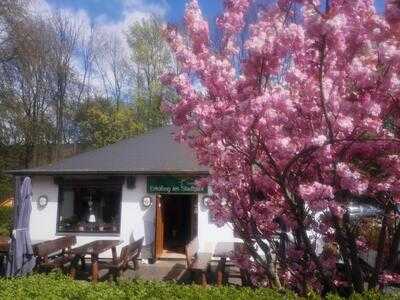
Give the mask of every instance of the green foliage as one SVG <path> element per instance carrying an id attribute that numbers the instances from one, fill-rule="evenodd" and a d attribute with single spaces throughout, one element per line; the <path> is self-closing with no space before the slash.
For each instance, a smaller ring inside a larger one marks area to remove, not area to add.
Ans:
<path id="1" fill-rule="evenodd" d="M 13 208 L 11 207 L 0 207 L 0 236 L 9 236 L 10 232 L 11 232 Z"/>
<path id="2" fill-rule="evenodd" d="M 191 299 L 276 299 L 296 299 L 295 295 L 291 293 L 282 293 L 268 289 L 257 289 L 228 287 L 216 288 L 203 288 L 197 285 L 180 285 L 172 283 L 160 282 L 132 281 L 122 281 L 117 284 L 101 283 L 94 285 L 87 282 L 73 281 L 72 279 L 56 273 L 49 275 L 35 275 L 23 278 L 11 279 L 0 279 L 0 299 L 104 299 Z"/>
<path id="3" fill-rule="evenodd" d="M 162 110 L 161 105 L 161 97 L 154 97 L 150 100 L 145 98 L 137 98 L 135 102 L 135 109 L 137 114 L 138 120 L 143 127 L 147 130 L 160 127 L 168 121 L 168 115 Z"/>
<path id="4" fill-rule="evenodd" d="M 174 64 L 170 50 L 162 34 L 161 23 L 156 17 L 152 19 L 134 23 L 130 28 L 127 37 L 130 48 L 130 52 L 135 71 L 134 92 L 133 96 L 138 118 L 146 130 L 156 128 L 165 125 L 169 119 L 167 114 L 162 109 L 161 102 L 166 99 L 175 101 L 176 96 L 171 89 L 163 85 L 160 80 L 161 76 L 167 72 L 173 72 L 174 68 Z"/>
<path id="5" fill-rule="evenodd" d="M 1 201 L 11 195 L 13 190 L 12 178 L 9 176 L 2 174 L 1 171 L 5 169 L 4 167 L 0 166 L 0 201 Z"/>
<path id="6" fill-rule="evenodd" d="M 93 285 L 87 282 L 75 281 L 68 277 L 57 273 L 52 273 L 49 275 L 34 275 L 27 277 L 11 279 L 4 278 L 0 279 L 0 299 L 83 299 L 93 300 L 102 299 L 211 299 L 219 300 L 248 299 L 256 300 L 259 299 L 271 300 L 280 299 L 290 300 L 299 299 L 322 299 L 318 295 L 311 294 L 304 298 L 300 297 L 289 291 L 277 291 L 266 288 L 260 288 L 256 289 L 225 286 L 220 288 L 214 287 L 204 288 L 198 285 L 182 285 L 174 283 L 143 281 L 122 281 L 111 284 L 104 282 Z M 365 299 L 380 299 L 385 300 L 398 299 L 397 295 L 383 295 L 376 291 L 371 291 L 361 295 L 353 295 L 350 299 L 358 300 Z M 334 300 L 343 299 L 335 295 L 329 295 L 325 299 Z"/>
<path id="7" fill-rule="evenodd" d="M 0 144 L 0 202 L 5 199 L 13 195 L 13 182 L 12 177 L 3 173 L 5 170 L 16 169 L 22 167 L 21 162 L 21 158 L 23 155 L 24 147 L 20 145 L 6 146 Z"/>
<path id="8" fill-rule="evenodd" d="M 94 102 L 89 102 L 82 108 L 78 118 L 79 125 L 82 137 L 82 142 L 87 143 L 96 147 L 102 147 L 106 145 L 111 144 L 123 139 L 134 136 L 143 132 L 143 125 L 138 122 L 135 111 L 131 106 L 122 104 L 121 103 L 117 109 L 116 105 L 108 101 L 99 99 Z"/>
<path id="9" fill-rule="evenodd" d="M 384 294 L 377 290 L 369 290 L 361 294 L 355 294 L 351 295 L 348 299 L 353 300 L 373 300 L 377 299 L 382 300 L 392 300 L 399 299 L 400 295 L 398 294 L 389 294 L 391 293 Z M 329 295 L 325 298 L 328 300 L 338 300 L 343 299 L 343 298 L 337 295 Z"/>

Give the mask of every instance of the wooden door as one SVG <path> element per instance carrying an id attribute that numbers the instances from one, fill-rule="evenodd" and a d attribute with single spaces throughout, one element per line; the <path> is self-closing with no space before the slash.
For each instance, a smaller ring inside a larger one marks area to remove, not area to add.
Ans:
<path id="1" fill-rule="evenodd" d="M 158 258 L 162 256 L 164 248 L 164 225 L 163 202 L 162 198 L 158 195 L 156 198 L 156 219 L 155 224 L 156 222 L 155 231 L 155 254 L 156 258 Z"/>

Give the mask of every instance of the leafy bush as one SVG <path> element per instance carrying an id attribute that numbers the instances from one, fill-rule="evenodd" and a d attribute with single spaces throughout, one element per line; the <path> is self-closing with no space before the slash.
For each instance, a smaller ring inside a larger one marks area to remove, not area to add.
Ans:
<path id="1" fill-rule="evenodd" d="M 121 281 L 115 284 L 110 284 L 105 282 L 94 285 L 87 282 L 75 281 L 66 276 L 56 273 L 48 275 L 34 275 L 22 278 L 10 279 L 4 278 L 0 280 L 0 299 L 83 299 L 93 300 L 102 299 L 217 299 L 230 299 L 250 299 L 254 300 L 261 299 L 269 300 L 278 299 L 285 299 L 289 300 L 302 299 L 320 299 L 319 296 L 312 294 L 305 298 L 301 298 L 290 292 L 280 292 L 265 288 L 255 289 L 226 286 L 220 288 L 214 287 L 206 288 L 196 285 L 181 285 L 173 283 L 162 282 L 138 281 Z M 382 299 L 386 300 L 393 299 L 398 299 L 398 297 L 389 295 L 384 296 L 375 291 L 362 295 L 355 295 L 350 299 Z M 331 300 L 342 299 L 333 295 L 326 297 Z"/>
<path id="2" fill-rule="evenodd" d="M 0 236 L 7 236 L 10 234 L 12 222 L 12 218 L 13 208 L 11 207 L 0 207 Z"/>
<path id="3" fill-rule="evenodd" d="M 66 276 L 55 273 L 56 274 L 45 275 L 39 274 L 21 278 L 11 279 L 4 278 L 0 280 L 0 299 L 90 299 L 193 299 L 296 299 L 295 295 L 291 293 L 282 293 L 269 289 L 258 289 L 226 287 L 218 288 L 203 288 L 198 285 L 181 285 L 173 283 L 144 281 L 121 281 L 116 284 L 110 284 L 107 282 L 103 282 L 93 285 L 89 282 L 75 281 Z"/>

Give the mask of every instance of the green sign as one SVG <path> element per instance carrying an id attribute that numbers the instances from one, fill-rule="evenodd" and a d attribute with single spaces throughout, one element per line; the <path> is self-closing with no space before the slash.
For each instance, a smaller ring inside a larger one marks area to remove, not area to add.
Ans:
<path id="1" fill-rule="evenodd" d="M 147 192 L 150 193 L 168 194 L 169 193 L 207 193 L 207 188 L 201 188 L 195 185 L 195 181 L 199 177 L 175 176 L 148 176 L 147 179 Z"/>

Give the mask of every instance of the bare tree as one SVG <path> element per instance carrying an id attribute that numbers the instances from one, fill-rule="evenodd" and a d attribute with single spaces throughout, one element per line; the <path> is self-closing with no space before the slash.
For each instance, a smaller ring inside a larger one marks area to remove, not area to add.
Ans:
<path id="1" fill-rule="evenodd" d="M 64 131 L 64 117 L 67 98 L 68 85 L 70 84 L 72 76 L 72 60 L 74 52 L 76 48 L 79 33 L 76 24 L 70 20 L 67 16 L 63 15 L 59 12 L 57 12 L 51 17 L 49 37 L 51 35 L 51 63 L 53 76 L 52 81 L 52 91 L 53 95 L 56 121 L 55 142 L 57 146 L 56 154 L 58 159 L 61 158 L 61 147 L 65 140 Z"/>
<path id="2" fill-rule="evenodd" d="M 89 32 L 81 32 L 80 39 L 77 51 L 77 58 L 80 62 L 82 68 L 80 76 L 76 82 L 78 86 L 78 92 L 76 97 L 76 101 L 79 105 L 84 98 L 87 99 L 91 97 L 90 93 L 92 89 L 91 84 L 92 75 L 94 67 L 95 57 L 96 53 L 95 44 L 95 35 L 98 33 L 94 25 L 92 24 Z"/>
<path id="3" fill-rule="evenodd" d="M 0 62 L 0 105 L 2 109 L 0 124 L 2 129 L 2 136 L 7 138 L 10 144 L 20 143 L 24 145 L 25 153 L 23 157 L 23 165 L 26 167 L 37 164 L 37 145 L 57 145 L 56 150 L 57 158 L 61 157 L 60 148 L 65 140 L 65 110 L 70 101 L 69 89 L 74 77 L 73 73 L 72 60 L 75 50 L 78 32 L 74 24 L 67 18 L 60 13 L 56 13 L 48 18 L 27 14 L 23 18 L 17 17 L 9 21 L 12 26 L 5 27 L 5 34 L 7 41 L 4 45 L 4 53 L 10 53 L 9 57 Z"/>
<path id="4" fill-rule="evenodd" d="M 13 57 L 13 50 L 10 46 L 11 40 L 11 35 L 9 34 L 18 23 L 23 22 L 23 20 L 26 15 L 24 8 L 28 4 L 28 0 L 2 0 L 0 3 L 0 63 L 5 62 L 9 60 Z"/>
<path id="5" fill-rule="evenodd" d="M 8 118 L 2 120 L 6 127 L 15 129 L 14 137 L 12 142 L 20 142 L 25 145 L 25 153 L 23 157 L 23 163 L 27 168 L 33 160 L 35 149 L 35 145 L 39 144 L 46 134 L 44 129 L 47 125 L 49 120 L 46 113 L 49 109 L 49 91 L 48 80 L 50 73 L 49 66 L 47 58 L 50 52 L 47 36 L 43 34 L 47 29 L 47 25 L 38 19 L 30 18 L 25 18 L 23 22 L 15 23 L 11 31 L 8 32 L 10 41 L 9 46 L 14 54 L 12 58 L 1 64 L 1 105 L 7 108 Z"/>
<path id="6" fill-rule="evenodd" d="M 126 95 L 129 87 L 129 83 L 132 76 L 132 72 L 126 49 L 124 49 L 124 45 L 123 37 L 113 33 L 110 37 L 99 41 L 95 59 L 97 70 L 103 84 L 103 88 L 107 98 L 113 98 L 118 107 L 120 103 Z"/>

